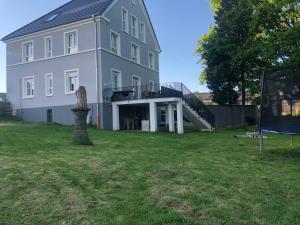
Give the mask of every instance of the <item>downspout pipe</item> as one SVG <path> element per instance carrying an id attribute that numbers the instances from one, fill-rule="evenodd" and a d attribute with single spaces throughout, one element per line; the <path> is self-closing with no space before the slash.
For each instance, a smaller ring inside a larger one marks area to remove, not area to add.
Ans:
<path id="1" fill-rule="evenodd" d="M 99 114 L 100 108 L 100 101 L 99 84 L 99 73 L 98 64 L 99 66 L 98 59 L 98 28 L 96 19 L 95 15 L 92 15 L 92 19 L 95 25 L 95 56 L 96 74 L 96 94 L 97 98 L 96 109 L 96 125 L 97 129 L 100 129 L 100 112 Z"/>
<path id="2" fill-rule="evenodd" d="M 22 100 L 23 102 L 22 96 L 24 91 L 23 88 L 23 82 L 21 81 L 23 81 L 21 77 L 19 82 L 20 88 L 20 96 L 19 94 L 20 102 L 20 114 L 24 113 L 23 112 L 23 103 Z"/>

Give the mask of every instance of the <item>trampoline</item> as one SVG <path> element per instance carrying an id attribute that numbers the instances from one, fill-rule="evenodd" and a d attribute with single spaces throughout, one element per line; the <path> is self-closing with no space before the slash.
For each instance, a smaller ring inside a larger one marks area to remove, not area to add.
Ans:
<path id="1" fill-rule="evenodd" d="M 262 157 L 264 151 L 263 134 L 265 132 L 283 134 L 291 135 L 291 139 L 295 135 L 300 135 L 300 66 L 296 67 L 285 68 L 278 70 L 271 71 L 263 76 L 262 82 L 261 105 L 260 128 L 260 153 Z"/>

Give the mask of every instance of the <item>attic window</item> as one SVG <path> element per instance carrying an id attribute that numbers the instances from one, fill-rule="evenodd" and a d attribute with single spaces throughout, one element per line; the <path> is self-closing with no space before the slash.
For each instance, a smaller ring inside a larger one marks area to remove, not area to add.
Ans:
<path id="1" fill-rule="evenodd" d="M 57 14 L 55 14 L 51 16 L 46 20 L 48 22 L 53 20 L 54 19 L 59 15 Z"/>

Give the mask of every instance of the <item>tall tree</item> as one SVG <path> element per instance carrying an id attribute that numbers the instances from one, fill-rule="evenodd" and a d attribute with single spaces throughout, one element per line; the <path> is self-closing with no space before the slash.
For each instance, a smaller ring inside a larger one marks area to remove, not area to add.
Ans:
<path id="1" fill-rule="evenodd" d="M 201 51 L 202 57 L 201 59 L 202 63 L 206 65 L 206 67 L 202 74 L 200 78 L 202 83 L 207 83 L 208 88 L 214 92 L 213 101 L 214 101 L 220 104 L 230 104 L 228 105 L 236 104 L 238 99 L 238 94 L 235 88 L 238 84 L 238 80 L 233 72 L 230 64 L 231 58 L 229 52 L 230 48 L 218 34 L 215 28 L 212 28 L 209 34 L 203 36 L 199 41 L 199 46 L 198 51 Z"/>
<path id="2" fill-rule="evenodd" d="M 232 102 L 232 98 L 237 98 L 239 90 L 241 91 L 242 97 L 242 105 L 245 106 L 246 100 L 246 90 L 248 86 L 256 86 L 258 81 L 253 79 L 253 65 L 256 58 L 253 51 L 249 51 L 250 42 L 248 41 L 253 34 L 251 32 L 251 23 L 254 12 L 253 0 L 222 0 L 220 4 L 214 1 L 214 5 L 219 5 L 217 10 L 215 12 L 215 19 L 216 25 L 209 34 L 202 37 L 199 42 L 198 48 L 196 51 L 201 57 L 202 61 L 205 65 L 205 69 L 201 76 L 201 80 L 207 82 L 208 86 L 216 95 L 216 91 L 221 95 L 223 94 L 223 98 L 229 97 L 231 98 L 227 100 L 214 98 L 218 103 L 222 103 L 226 102 L 231 103 L 236 103 L 236 99 Z M 227 88 L 223 88 L 225 84 Z M 227 95 L 229 91 L 231 94 Z"/>
<path id="3" fill-rule="evenodd" d="M 252 27 L 253 31 L 257 34 L 253 41 L 255 46 L 259 49 L 259 56 L 269 68 L 273 68 L 298 64 L 300 63 L 300 4 L 299 0 L 265 0 L 260 3 L 257 8 Z"/>
<path id="4" fill-rule="evenodd" d="M 246 97 L 246 92 L 251 93 L 252 97 L 260 91 L 260 75 L 264 72 L 281 66 L 299 64 L 300 60 L 300 8 L 299 0 L 211 0 L 211 4 L 215 14 L 215 26 L 211 28 L 209 33 L 205 35 L 199 40 L 198 47 L 196 51 L 200 56 L 201 61 L 204 65 L 205 69 L 200 78 L 202 83 L 206 82 L 209 88 L 218 96 L 214 100 L 220 103 L 228 103 L 232 102 L 232 96 L 236 96 L 237 92 L 242 94 L 242 104 L 245 105 Z"/>

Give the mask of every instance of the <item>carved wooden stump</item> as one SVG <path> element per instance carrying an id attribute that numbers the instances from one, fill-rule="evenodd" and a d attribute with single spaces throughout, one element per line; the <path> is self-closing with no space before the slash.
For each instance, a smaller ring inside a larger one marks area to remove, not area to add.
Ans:
<path id="1" fill-rule="evenodd" d="M 89 113 L 90 109 L 88 109 L 87 104 L 86 92 L 85 88 L 81 86 L 76 93 L 77 99 L 77 104 L 76 108 L 72 109 L 73 112 L 75 116 L 75 130 L 72 139 L 72 143 L 75 145 L 92 145 L 92 143 L 89 138 L 87 130 L 87 124 L 86 119 L 87 121 L 88 111 Z"/>

